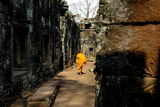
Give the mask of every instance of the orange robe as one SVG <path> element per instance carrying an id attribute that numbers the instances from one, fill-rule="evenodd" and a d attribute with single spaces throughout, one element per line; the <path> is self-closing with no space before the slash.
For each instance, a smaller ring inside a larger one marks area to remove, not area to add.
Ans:
<path id="1" fill-rule="evenodd" d="M 83 65 L 85 64 L 87 60 L 85 56 L 83 55 L 85 54 L 79 53 L 78 53 L 76 57 L 76 63 L 78 66 L 78 71 L 81 72 L 82 72 Z"/>

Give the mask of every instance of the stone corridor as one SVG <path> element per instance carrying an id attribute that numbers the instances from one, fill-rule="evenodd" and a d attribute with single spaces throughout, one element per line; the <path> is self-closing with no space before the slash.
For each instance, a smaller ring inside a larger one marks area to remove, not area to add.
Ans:
<path id="1" fill-rule="evenodd" d="M 32 92 L 27 93 L 22 97 L 27 96 L 26 98 L 20 98 L 16 100 L 16 101 L 12 103 L 11 107 L 35 107 L 48 107 L 48 102 L 46 99 L 49 94 L 50 95 L 52 95 L 49 91 L 56 90 L 57 90 L 56 95 L 54 95 L 54 99 L 51 104 L 52 107 L 94 107 L 95 101 L 95 76 L 93 72 L 93 70 L 95 67 L 94 62 L 87 62 L 83 69 L 84 74 L 81 75 L 77 74 L 77 65 L 75 65 L 64 70 L 51 78 L 47 81 L 43 83 L 38 87 L 33 90 L 32 91 Z M 52 87 L 56 87 L 51 90 L 49 89 L 49 84 L 52 84 Z M 44 93 L 50 93 L 44 98 L 42 98 L 43 94 Z M 57 86 L 55 85 L 58 85 L 58 89 L 56 89 Z M 45 103 L 42 102 L 45 101 Z"/>
<path id="2" fill-rule="evenodd" d="M 52 105 L 55 107 L 160 107 L 160 10 L 160 0 L 99 0 L 97 15 L 93 18 L 85 18 L 79 22 L 76 22 L 76 17 L 80 14 L 74 14 L 69 10 L 69 6 L 65 0 L 0 0 L 0 107 L 26 107 L 26 103 L 33 104 L 31 107 L 48 107 Z M 77 75 L 76 65 L 74 65 L 76 56 L 80 50 L 84 53 L 88 60 L 87 65 L 85 65 L 83 75 Z M 94 62 L 90 62 L 92 58 L 96 58 Z"/>

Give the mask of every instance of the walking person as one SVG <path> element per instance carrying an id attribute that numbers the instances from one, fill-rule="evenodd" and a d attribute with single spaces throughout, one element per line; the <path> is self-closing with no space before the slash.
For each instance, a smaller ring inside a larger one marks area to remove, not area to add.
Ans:
<path id="1" fill-rule="evenodd" d="M 76 63 L 78 67 L 78 73 L 79 75 L 83 74 L 82 70 L 84 65 L 84 63 L 85 65 L 87 60 L 85 56 L 82 52 L 81 50 L 77 55 L 76 58 Z"/>

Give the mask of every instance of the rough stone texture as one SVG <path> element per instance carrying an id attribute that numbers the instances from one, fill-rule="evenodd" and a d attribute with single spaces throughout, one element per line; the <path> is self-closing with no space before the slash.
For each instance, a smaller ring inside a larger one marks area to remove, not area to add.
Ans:
<path id="1" fill-rule="evenodd" d="M 64 3 L 64 1 L 58 0 L 1 0 L 0 3 L 0 105 L 8 106 L 13 99 L 15 99 L 15 96 L 21 96 L 22 90 L 30 90 L 36 87 L 40 82 L 47 80 L 51 76 L 59 71 L 63 69 L 63 64 L 62 43 L 61 39 L 60 20 L 60 15 L 65 16 L 64 15 L 68 8 Z M 74 26 L 67 26 L 71 29 L 78 29 L 78 27 L 72 20 L 69 22 L 74 23 Z M 70 33 L 71 38 L 75 39 L 80 37 L 75 37 L 75 33 L 78 35 L 79 32 Z M 74 45 L 73 49 L 78 49 L 78 45 Z M 71 56 L 71 59 L 74 59 L 74 56 Z"/>
<path id="2" fill-rule="evenodd" d="M 105 53 L 106 52 L 110 54 L 116 54 L 116 52 L 118 57 L 118 53 L 123 53 L 128 52 L 135 53 L 143 55 L 144 63 L 145 66 L 144 71 L 147 73 L 154 74 L 156 75 L 158 71 L 158 64 L 159 52 L 160 46 L 159 41 L 160 43 L 160 36 L 159 38 L 160 32 L 160 25 L 153 25 L 135 26 L 128 26 L 115 25 L 111 26 L 108 26 L 106 29 L 104 40 L 102 47 L 101 53 Z M 126 57 L 125 55 L 124 58 Z M 137 61 L 138 63 L 138 58 Z M 142 65 L 141 67 L 143 67 Z"/>
<path id="3" fill-rule="evenodd" d="M 8 8 L 8 5 L 5 1 L 3 4 L 1 0 L 0 3 L 0 100 L 1 98 L 0 103 L 0 105 L 5 104 L 6 104 L 5 100 L 9 100 L 8 96 L 11 94 L 9 92 L 11 88 L 11 78 L 10 80 L 11 76 L 11 51 L 10 53 L 11 48 L 10 45 L 11 45 L 9 41 L 11 40 L 10 33 L 11 35 L 11 25 L 10 27 L 11 23 L 11 17 L 8 17 L 7 14 L 12 14 L 10 13 L 11 9 L 12 8 Z"/>
<path id="4" fill-rule="evenodd" d="M 81 33 L 81 48 L 83 52 L 87 58 L 91 58 L 95 57 L 95 50 L 96 52 L 95 47 L 95 39 L 96 37 L 94 33 L 94 30 L 83 30 Z"/>
<path id="5" fill-rule="evenodd" d="M 95 49 L 96 45 L 96 37 L 95 30 L 92 28 L 94 28 L 95 20 L 93 19 L 86 19 L 82 20 L 79 24 L 80 28 L 81 26 L 81 34 L 80 32 L 81 39 L 81 49 L 83 53 L 84 53 L 88 60 L 92 60 L 96 55 L 96 47 Z"/>
<path id="6" fill-rule="evenodd" d="M 133 107 L 143 107 L 141 106 L 147 107 L 151 105 L 157 107 L 160 105 L 159 101 L 160 97 L 160 86 L 159 78 L 160 50 L 159 52 L 160 46 L 159 44 L 160 40 L 160 30 L 159 19 L 160 13 L 156 10 L 160 8 L 158 5 L 160 1 L 158 0 L 142 0 L 144 1 L 136 0 L 101 0 L 100 3 L 99 16 L 100 23 L 98 23 L 97 28 L 98 33 L 97 38 L 97 51 L 98 53 L 96 61 L 96 69 L 95 69 L 97 84 L 99 84 L 99 87 L 97 87 L 97 92 L 96 107 L 104 107 L 108 106 L 113 107 L 126 107 L 124 106 Z"/>
<path id="7" fill-rule="evenodd" d="M 111 23 L 132 22 L 149 22 L 160 21 L 160 14 L 158 10 L 160 9 L 159 4 L 160 6 L 160 0 L 101 0 L 100 3 L 100 7 L 99 14 L 102 15 L 103 18 L 105 18 L 104 22 L 107 23 Z"/>
<path id="8" fill-rule="evenodd" d="M 79 48 L 80 50 L 80 30 L 75 21 L 74 22 L 74 18 L 72 18 L 73 16 L 66 14 L 64 15 L 66 16 L 62 16 L 61 19 L 61 30 L 62 35 L 61 39 L 62 43 L 63 61 L 64 68 L 71 66 L 75 61 L 76 53 L 77 55 Z"/>

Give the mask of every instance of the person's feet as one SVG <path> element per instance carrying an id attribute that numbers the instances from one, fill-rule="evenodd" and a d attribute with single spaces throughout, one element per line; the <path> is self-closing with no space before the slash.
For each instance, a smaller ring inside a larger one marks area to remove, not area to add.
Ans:
<path id="1" fill-rule="evenodd" d="M 86 74 L 83 72 L 81 72 L 81 74 Z"/>
<path id="2" fill-rule="evenodd" d="M 81 75 L 85 73 L 82 72 L 78 72 L 77 74 Z"/>

